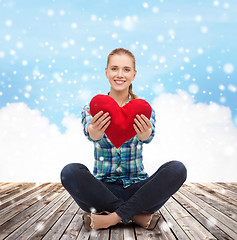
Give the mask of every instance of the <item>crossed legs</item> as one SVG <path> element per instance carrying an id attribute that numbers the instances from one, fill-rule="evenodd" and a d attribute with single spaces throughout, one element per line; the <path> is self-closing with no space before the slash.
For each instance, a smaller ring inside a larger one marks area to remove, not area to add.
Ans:
<path id="1" fill-rule="evenodd" d="M 182 185 L 186 178 L 187 174 L 185 166 L 180 161 L 171 161 L 164 164 L 149 178 L 138 183 L 132 184 L 130 187 L 126 188 L 121 187 L 123 191 L 127 192 L 128 199 L 121 198 L 110 189 L 114 185 L 104 183 L 95 178 L 90 172 L 87 167 L 79 163 L 74 163 L 66 165 L 61 172 L 61 181 L 66 190 L 67 190 L 77 203 L 84 211 L 89 212 L 97 211 L 95 212 L 107 211 L 111 213 L 108 215 L 98 215 L 92 214 L 94 228 L 92 229 L 106 228 L 110 226 L 115 225 L 122 220 L 125 224 L 133 219 L 138 224 L 145 227 L 150 219 L 151 218 L 151 214 L 158 210 Z M 130 192 L 133 195 L 129 196 Z"/>

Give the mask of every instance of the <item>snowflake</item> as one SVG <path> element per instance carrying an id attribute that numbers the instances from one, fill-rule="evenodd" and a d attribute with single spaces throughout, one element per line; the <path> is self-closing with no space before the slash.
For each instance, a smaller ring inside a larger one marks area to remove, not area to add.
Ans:
<path id="1" fill-rule="evenodd" d="M 226 98 L 225 97 L 221 97 L 219 101 L 222 103 L 225 103 L 226 102 Z"/>
<path id="2" fill-rule="evenodd" d="M 117 33 L 113 33 L 112 36 L 113 39 L 117 39 L 118 38 L 118 34 Z"/>
<path id="3" fill-rule="evenodd" d="M 50 8 L 47 12 L 47 15 L 51 17 L 52 16 L 54 15 L 54 11 L 51 9 Z"/>
<path id="4" fill-rule="evenodd" d="M 91 15 L 90 19 L 91 17 L 91 21 L 97 21 L 97 16 L 95 15 Z"/>
<path id="5" fill-rule="evenodd" d="M 37 198 L 38 201 L 42 199 L 42 196 L 40 195 L 38 195 Z"/>
<path id="6" fill-rule="evenodd" d="M 213 217 L 209 217 L 206 221 L 208 226 L 213 228 L 213 226 L 214 228 L 217 223 L 217 220 Z"/>
<path id="7" fill-rule="evenodd" d="M 97 212 L 95 208 L 91 207 L 90 210 L 91 213 L 96 213 Z"/>
<path id="8" fill-rule="evenodd" d="M 69 46 L 67 42 L 64 42 L 61 44 L 62 48 L 68 48 L 68 46 Z"/>
<path id="9" fill-rule="evenodd" d="M 162 222 L 159 227 L 165 232 L 168 232 L 170 230 L 168 224 L 167 226 L 166 222 Z"/>
<path id="10" fill-rule="evenodd" d="M 144 8 L 149 8 L 149 4 L 146 2 L 145 2 L 142 4 Z"/>
<path id="11" fill-rule="evenodd" d="M 0 51 L 0 58 L 4 58 L 5 57 L 5 53 L 2 51 Z"/>
<path id="12" fill-rule="evenodd" d="M 71 24 L 71 28 L 76 29 L 77 27 L 77 22 L 76 24 L 75 22 Z"/>
<path id="13" fill-rule="evenodd" d="M 215 6 L 219 6 L 219 1 L 213 1 L 213 5 Z"/>
<path id="14" fill-rule="evenodd" d="M 22 63 L 23 66 L 27 66 L 28 64 L 27 60 L 23 60 Z"/>
<path id="15" fill-rule="evenodd" d="M 11 40 L 11 36 L 10 35 L 6 35 L 5 38 L 6 41 L 10 41 Z"/>
<path id="16" fill-rule="evenodd" d="M 159 8 L 155 6 L 155 7 L 152 8 L 152 12 L 154 13 L 158 13 L 159 12 Z"/>
<path id="17" fill-rule="evenodd" d="M 44 226 L 43 222 L 40 222 L 36 225 L 35 230 L 38 231 L 42 231 L 43 230 L 45 226 Z"/>
<path id="18" fill-rule="evenodd" d="M 237 90 L 236 86 L 235 86 L 231 84 L 228 85 L 228 90 L 234 93 L 237 91 Z"/>
<path id="19" fill-rule="evenodd" d="M 230 74 L 234 71 L 234 67 L 233 64 L 229 63 L 226 63 L 223 67 L 224 72 L 228 74 Z"/>
<path id="20" fill-rule="evenodd" d="M 203 55 L 204 50 L 202 48 L 198 48 L 197 51 L 197 53 L 201 55 L 202 53 Z"/>
<path id="21" fill-rule="evenodd" d="M 207 33 L 208 31 L 208 27 L 206 26 L 201 26 L 201 32 L 203 33 Z"/>
<path id="22" fill-rule="evenodd" d="M 13 23 L 12 20 L 8 19 L 5 21 L 5 25 L 8 27 L 11 27 Z"/>
<path id="23" fill-rule="evenodd" d="M 24 96 L 24 97 L 28 99 L 29 97 L 30 99 L 30 94 L 29 93 L 25 93 Z"/>
<path id="24" fill-rule="evenodd" d="M 201 22 L 202 20 L 202 16 L 198 15 L 195 17 L 195 21 L 197 22 Z"/>
<path id="25" fill-rule="evenodd" d="M 59 13 L 60 16 L 64 16 L 65 15 L 65 11 L 64 10 L 60 10 Z"/>

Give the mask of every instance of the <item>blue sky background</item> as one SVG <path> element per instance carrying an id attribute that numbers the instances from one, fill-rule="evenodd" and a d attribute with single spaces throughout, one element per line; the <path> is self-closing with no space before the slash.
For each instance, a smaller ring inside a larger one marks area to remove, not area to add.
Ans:
<path id="1" fill-rule="evenodd" d="M 9 103 L 24 102 L 32 109 L 36 108 L 63 132 L 65 130 L 61 122 L 66 115 L 74 114 L 79 118 L 82 106 L 98 93 L 108 93 L 109 85 L 104 73 L 108 53 L 114 48 L 121 47 L 130 49 L 136 57 L 138 73 L 133 85 L 134 91 L 139 97 L 144 98 L 151 103 L 160 93 L 175 93 L 179 88 L 192 95 L 196 103 L 202 102 L 206 103 L 215 102 L 221 105 L 227 106 L 231 109 L 233 121 L 237 127 L 237 76 L 236 72 L 237 40 L 237 1 L 190 1 L 186 0 L 176 1 L 161 0 L 157 1 L 57 1 L 39 1 L 31 0 L 8 1 L 0 0 L 0 109 Z"/>

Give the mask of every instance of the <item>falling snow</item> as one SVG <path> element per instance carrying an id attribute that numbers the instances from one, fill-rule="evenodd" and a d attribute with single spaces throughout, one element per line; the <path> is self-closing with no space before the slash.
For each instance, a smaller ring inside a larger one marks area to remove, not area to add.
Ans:
<path id="1" fill-rule="evenodd" d="M 235 14 L 233 10 L 237 7 L 235 1 L 193 1 L 186 7 L 177 2 L 170 7 L 169 1 L 145 1 L 126 4 L 126 9 L 112 1 L 102 1 L 93 7 L 88 2 L 74 3 L 63 6 L 56 1 L 42 2 L 30 9 L 25 5 L 13 0 L 9 6 L 0 0 L 0 7 L 4 9 L 0 17 L 0 110 L 10 104 L 23 102 L 31 109 L 37 108 L 52 123 L 57 125 L 62 133 L 66 127 L 61 123 L 65 115 L 74 114 L 79 117 L 83 105 L 89 102 L 92 97 L 99 93 L 107 94 L 109 90 L 109 85 L 104 72 L 108 53 L 115 47 L 124 47 L 132 50 L 136 58 L 137 74 L 133 84 L 134 93 L 151 103 L 160 95 L 167 93 L 176 94 L 180 89 L 190 94 L 195 102 L 206 104 L 215 103 L 221 106 L 229 107 L 233 122 L 237 127 L 237 119 L 236 46 L 233 36 L 237 36 L 237 28 L 233 21 Z M 222 149 L 224 156 L 233 156 L 235 146 L 230 145 Z"/>
<path id="2" fill-rule="evenodd" d="M 209 217 L 206 221 L 207 225 L 212 228 L 216 227 L 214 226 L 217 225 L 217 220 L 213 217 Z"/>

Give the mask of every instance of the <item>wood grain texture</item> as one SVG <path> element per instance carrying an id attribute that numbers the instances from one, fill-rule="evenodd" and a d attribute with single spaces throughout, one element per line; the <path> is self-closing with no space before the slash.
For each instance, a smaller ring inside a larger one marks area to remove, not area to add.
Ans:
<path id="1" fill-rule="evenodd" d="M 44 183 L 40 185 L 33 183 L 0 183 L 0 240 L 41 239 L 84 240 L 146 240 L 151 239 L 170 240 L 177 239 L 181 240 L 206 239 L 237 239 L 237 183 L 187 183 L 183 185 L 179 191 L 172 196 L 160 210 L 162 216 L 154 230 L 146 230 L 134 223 L 130 223 L 127 225 L 120 223 L 115 226 L 102 230 L 89 232 L 84 228 L 82 217 L 83 212 L 63 187 L 60 183 Z"/>

